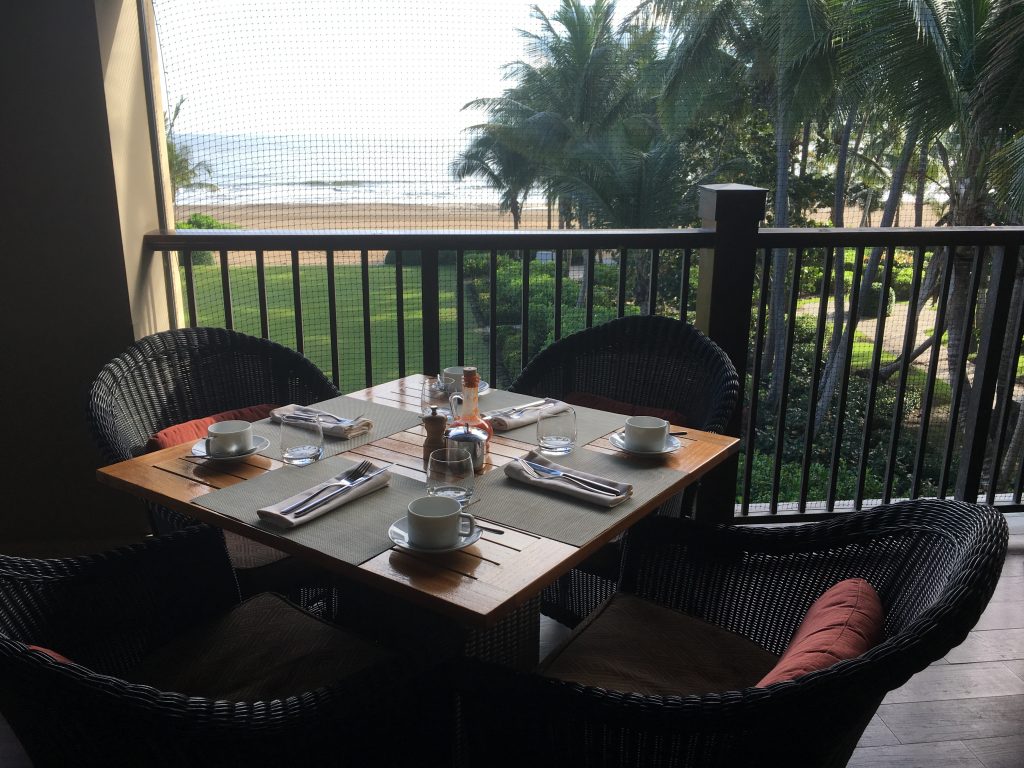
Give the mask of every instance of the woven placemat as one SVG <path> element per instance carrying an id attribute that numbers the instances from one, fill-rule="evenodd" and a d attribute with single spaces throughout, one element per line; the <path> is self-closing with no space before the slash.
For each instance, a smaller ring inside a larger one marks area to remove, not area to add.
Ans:
<path id="1" fill-rule="evenodd" d="M 347 563 L 358 565 L 391 548 L 392 543 L 387 534 L 390 525 L 405 515 L 408 503 L 415 498 L 426 495 L 424 483 L 393 473 L 389 484 L 381 489 L 354 500 L 304 524 L 284 531 L 257 518 L 257 509 L 281 501 L 290 496 L 339 474 L 358 463 L 348 458 L 332 457 L 302 468 L 285 466 L 255 478 L 196 498 L 193 503 L 261 529 L 266 530 Z"/>
<path id="2" fill-rule="evenodd" d="M 369 432 L 347 439 L 336 438 L 329 435 L 324 435 L 324 457 L 326 458 L 407 429 L 421 423 L 421 416 L 417 413 L 346 396 L 342 396 L 313 405 L 314 407 L 343 418 L 353 418 L 362 415 L 373 422 L 373 427 Z M 270 446 L 260 454 L 280 461 L 280 426 L 269 418 L 253 423 L 254 433 L 268 439 Z"/>
<path id="3" fill-rule="evenodd" d="M 577 418 L 577 445 L 583 446 L 622 427 L 627 417 L 622 415 L 574 405 Z M 536 401 L 541 398 L 499 390 L 491 390 L 481 401 L 481 412 L 497 410 Z M 512 430 L 495 433 L 502 436 L 529 444 L 536 444 L 536 422 Z"/>
<path id="4" fill-rule="evenodd" d="M 589 542 L 620 520 L 682 479 L 683 474 L 660 464 L 638 461 L 623 454 L 613 455 L 578 449 L 567 455 L 553 460 L 558 464 L 633 485 L 634 493 L 628 500 L 612 508 L 598 506 L 546 489 L 537 488 L 508 478 L 500 468 L 477 477 L 476 489 L 480 502 L 473 509 L 474 514 L 486 519 L 579 547 Z"/>

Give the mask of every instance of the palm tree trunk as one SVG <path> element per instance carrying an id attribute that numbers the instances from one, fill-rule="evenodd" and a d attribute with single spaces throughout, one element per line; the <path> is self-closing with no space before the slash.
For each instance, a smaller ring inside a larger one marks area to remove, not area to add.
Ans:
<path id="1" fill-rule="evenodd" d="M 917 173 L 917 180 L 915 194 L 915 214 L 914 227 L 920 227 L 923 225 L 923 217 L 924 197 L 928 160 L 928 156 L 929 142 L 926 136 L 921 143 Z"/>
<path id="2" fill-rule="evenodd" d="M 845 205 L 847 180 L 847 162 L 849 150 L 849 146 L 856 110 L 851 106 L 844 124 L 842 134 L 838 148 L 832 216 L 833 227 L 843 228 L 844 224 Z"/>
<path id="3" fill-rule="evenodd" d="M 804 123 L 801 144 L 801 149 L 799 165 L 799 170 L 798 177 L 803 178 L 806 172 L 809 150 L 809 145 L 812 125 L 810 120 L 806 120 Z"/>

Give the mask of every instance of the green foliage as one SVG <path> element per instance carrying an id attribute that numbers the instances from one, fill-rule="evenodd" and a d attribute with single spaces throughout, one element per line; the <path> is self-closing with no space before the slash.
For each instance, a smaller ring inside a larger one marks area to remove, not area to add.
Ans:
<path id="1" fill-rule="evenodd" d="M 226 222 L 222 222 L 207 214 L 193 213 L 185 221 L 175 222 L 176 229 L 238 229 L 238 225 Z M 212 251 L 192 251 L 192 266 L 208 266 L 214 264 L 214 259 Z"/>
<path id="2" fill-rule="evenodd" d="M 874 282 L 859 296 L 858 311 L 858 319 L 877 319 L 879 310 L 879 303 L 882 292 L 882 282 Z M 888 291 L 884 311 L 886 317 L 891 316 L 895 304 L 896 296 L 894 289 L 890 287 Z"/>

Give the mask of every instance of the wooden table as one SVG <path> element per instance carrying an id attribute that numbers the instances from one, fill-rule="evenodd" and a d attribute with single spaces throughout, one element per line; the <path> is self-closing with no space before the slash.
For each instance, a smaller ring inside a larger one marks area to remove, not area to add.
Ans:
<path id="1" fill-rule="evenodd" d="M 738 439 L 686 428 L 680 449 L 663 460 L 680 472 L 678 483 L 609 528 L 600 536 L 580 548 L 494 523 L 479 515 L 483 524 L 504 530 L 502 535 L 485 533 L 477 544 L 459 552 L 424 556 L 394 547 L 357 566 L 338 561 L 279 536 L 269 530 L 250 526 L 192 503 L 192 499 L 281 467 L 281 463 L 258 455 L 237 463 L 211 465 L 191 455 L 191 444 L 183 444 L 100 469 L 97 476 L 101 482 L 198 519 L 261 542 L 317 564 L 448 617 L 473 630 L 488 630 L 536 597 L 542 589 L 665 501 L 696 481 L 738 449 Z M 422 462 L 423 427 L 419 426 L 371 442 L 343 455 L 395 463 L 391 471 L 424 481 Z M 351 397 L 419 412 L 422 375 L 417 374 L 353 393 Z M 535 446 L 494 435 L 486 469 L 499 467 Z M 606 436 L 588 444 L 587 450 L 615 453 Z"/>

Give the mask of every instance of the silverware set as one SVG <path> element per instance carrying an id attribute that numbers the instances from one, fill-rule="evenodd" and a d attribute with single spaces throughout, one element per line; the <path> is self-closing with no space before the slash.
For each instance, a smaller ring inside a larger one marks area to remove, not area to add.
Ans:
<path id="1" fill-rule="evenodd" d="M 298 519 L 352 488 L 362 484 L 386 470 L 392 465 L 371 471 L 373 464 L 368 460 L 364 460 L 359 464 L 324 484 L 308 497 L 282 510 L 281 514 L 290 515 L 292 519 Z"/>
<path id="2" fill-rule="evenodd" d="M 535 479 L 561 479 L 569 481 L 586 490 L 609 496 L 617 496 L 621 493 L 620 489 L 583 477 L 569 473 L 544 465 L 528 461 L 520 457 L 516 459 L 525 472 Z"/>
<path id="3" fill-rule="evenodd" d="M 558 401 L 548 398 L 547 399 L 536 401 L 518 406 L 511 407 L 488 412 L 484 418 L 503 417 L 507 417 L 516 418 L 529 410 L 542 409 L 554 405 Z"/>
<path id="4" fill-rule="evenodd" d="M 287 415 L 291 418 L 296 418 L 303 421 L 314 422 L 318 421 L 322 424 L 329 426 L 349 426 L 354 424 L 363 418 L 363 413 L 353 418 L 340 417 L 326 412 L 305 410 L 297 410 Z"/>

